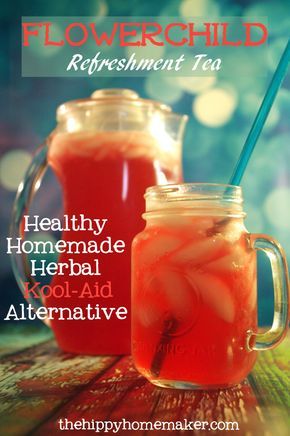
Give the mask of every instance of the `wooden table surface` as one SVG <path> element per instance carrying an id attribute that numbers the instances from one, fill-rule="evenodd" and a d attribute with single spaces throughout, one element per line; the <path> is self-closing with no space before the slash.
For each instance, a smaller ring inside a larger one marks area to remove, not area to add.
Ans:
<path id="1" fill-rule="evenodd" d="M 0 436 L 19 435 L 48 435 L 74 433 L 71 431 L 61 432 L 58 428 L 58 418 L 66 418 L 75 421 L 83 418 L 87 420 L 109 420 L 116 421 L 124 419 L 131 421 L 179 421 L 186 418 L 192 421 L 238 421 L 240 431 L 215 432 L 211 430 L 210 434 L 239 434 L 245 436 L 285 436 L 290 434 L 289 410 L 290 399 L 289 380 L 289 337 L 275 350 L 260 353 L 257 364 L 247 380 L 235 388 L 215 391 L 185 391 L 156 388 L 135 371 L 130 356 L 121 357 L 103 356 L 79 356 L 63 353 L 58 349 L 49 331 L 43 328 L 27 325 L 11 325 L 0 328 Z M 155 431 L 124 431 L 117 434 L 168 434 L 173 432 L 156 430 Z M 174 434 L 208 434 L 204 431 L 187 431 L 182 433 L 175 430 Z M 74 431 L 79 435 L 93 432 Z"/>

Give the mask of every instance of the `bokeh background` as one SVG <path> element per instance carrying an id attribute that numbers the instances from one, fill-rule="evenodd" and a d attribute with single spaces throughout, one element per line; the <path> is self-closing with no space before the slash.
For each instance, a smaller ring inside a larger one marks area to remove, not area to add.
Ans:
<path id="1" fill-rule="evenodd" d="M 185 181 L 227 182 L 231 174 L 261 101 L 290 33 L 290 0 L 249 1 L 211 0 L 186 0 L 146 1 L 88 0 L 84 2 L 67 0 L 35 1 L 2 2 L 0 68 L 1 76 L 0 184 L 1 207 L 0 216 L 1 245 L 0 266 L 0 323 L 10 304 L 24 302 L 13 277 L 9 258 L 5 253 L 12 206 L 17 188 L 36 148 L 55 126 L 55 111 L 58 104 L 71 99 L 88 97 L 95 89 L 117 87 L 134 89 L 143 97 L 159 100 L 172 106 L 174 111 L 189 114 L 183 149 L 183 164 Z M 21 78 L 21 16 L 55 16 L 75 16 L 160 16 L 203 16 L 212 19 L 224 16 L 268 17 L 269 39 L 267 58 L 264 64 L 256 67 L 265 69 L 265 78 L 242 77 L 237 74 L 244 62 L 256 63 L 257 59 L 241 55 L 236 59 L 232 59 L 232 76 L 227 78 L 209 77 L 200 78 L 188 77 L 181 80 L 150 75 L 145 78 L 101 78 L 93 77 L 72 79 L 68 78 Z M 242 182 L 247 214 L 247 227 L 252 232 L 268 233 L 279 240 L 285 248 L 290 262 L 290 74 L 287 75 Z M 272 282 L 268 264 L 262 257 L 259 261 L 259 324 L 269 324 L 272 319 Z M 52 215 L 58 204 L 58 197 L 47 183 L 38 196 L 38 207 L 45 213 Z"/>

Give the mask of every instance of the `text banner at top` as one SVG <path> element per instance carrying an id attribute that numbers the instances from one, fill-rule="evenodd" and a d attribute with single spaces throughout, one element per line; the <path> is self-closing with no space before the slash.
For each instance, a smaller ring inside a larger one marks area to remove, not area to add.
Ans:
<path id="1" fill-rule="evenodd" d="M 154 73 L 166 74 L 172 76 L 209 76 L 214 75 L 228 76 L 234 75 L 261 77 L 265 75 L 266 51 L 268 35 L 267 20 L 263 18 L 222 17 L 217 21 L 207 18 L 157 17 L 22 17 L 22 77 L 80 77 L 113 76 L 144 76 Z"/>

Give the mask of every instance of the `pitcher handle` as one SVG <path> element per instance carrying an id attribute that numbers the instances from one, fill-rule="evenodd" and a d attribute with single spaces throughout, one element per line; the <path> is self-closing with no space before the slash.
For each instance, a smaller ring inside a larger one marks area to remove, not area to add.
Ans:
<path id="1" fill-rule="evenodd" d="M 13 208 L 10 230 L 10 237 L 14 239 L 20 237 L 23 241 L 25 238 L 23 224 L 23 217 L 28 211 L 35 193 L 37 192 L 41 184 L 41 181 L 47 169 L 47 154 L 48 148 L 46 142 L 37 149 L 37 150 L 27 170 L 23 180 L 19 186 Z M 35 284 L 35 279 L 31 276 L 28 259 L 25 253 L 17 254 L 12 250 L 11 259 L 12 267 L 15 277 L 20 289 L 24 296 L 25 281 L 34 286 L 34 291 L 40 295 L 39 289 Z M 41 299 L 31 298 L 25 298 L 35 309 L 41 307 Z M 43 321 L 48 325 L 48 321 Z"/>
<path id="2" fill-rule="evenodd" d="M 271 349 L 277 346 L 284 338 L 287 332 L 289 317 L 289 280 L 287 263 L 284 251 L 280 244 L 273 238 L 263 234 L 254 234 L 250 235 L 250 244 L 254 249 L 262 251 L 266 254 L 270 261 L 272 271 L 274 294 L 274 314 L 272 326 L 269 330 L 263 333 L 255 333 L 250 330 L 247 333 L 247 347 L 249 351 L 254 350 L 258 351 Z"/>

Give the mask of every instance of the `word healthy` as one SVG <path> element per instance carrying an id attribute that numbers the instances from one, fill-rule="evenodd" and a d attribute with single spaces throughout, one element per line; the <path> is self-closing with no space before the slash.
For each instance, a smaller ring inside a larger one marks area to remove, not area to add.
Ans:
<path id="1" fill-rule="evenodd" d="M 55 242 L 48 240 L 49 241 L 24 240 L 19 237 L 15 238 L 7 237 L 7 254 L 25 254 L 56 254 L 60 253 L 75 254 L 101 254 L 105 255 L 114 253 L 121 254 L 125 252 L 125 243 L 122 239 L 113 241 L 110 235 L 98 241 L 94 239 L 87 241 L 68 241 L 61 239 Z M 71 217 L 64 215 L 63 221 L 57 218 L 41 218 L 35 214 L 31 223 L 29 214 L 24 216 L 24 232 L 54 231 L 69 232 L 79 232 L 90 231 L 93 236 L 101 236 L 109 219 L 96 219 L 86 218 L 82 213 L 78 216 L 72 215 Z M 99 258 L 97 258 L 91 263 L 88 262 L 80 263 L 70 257 L 67 262 L 49 262 L 45 259 L 40 260 L 34 259 L 30 259 L 31 269 L 31 275 L 35 277 L 38 272 L 41 276 L 52 275 L 64 275 L 67 273 L 72 276 L 85 275 L 101 275 Z"/>

